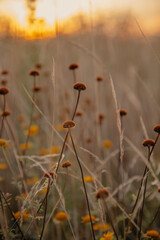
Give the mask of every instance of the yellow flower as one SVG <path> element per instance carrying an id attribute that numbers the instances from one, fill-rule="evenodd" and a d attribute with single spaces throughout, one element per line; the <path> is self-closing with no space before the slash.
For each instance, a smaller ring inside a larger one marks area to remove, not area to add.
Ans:
<path id="1" fill-rule="evenodd" d="M 90 216 L 88 215 L 83 217 L 82 218 L 83 223 L 85 223 L 85 224 L 90 222 Z M 92 222 L 93 220 L 94 222 L 96 218 L 95 217 L 95 216 L 91 215 Z"/>
<path id="2" fill-rule="evenodd" d="M 102 224 L 104 223 L 97 223 L 93 225 L 93 228 L 96 232 L 96 230 L 101 230 L 103 232 L 108 231 L 106 230 L 110 229 L 110 224 L 108 223 Z"/>
<path id="3" fill-rule="evenodd" d="M 93 182 L 94 180 L 95 179 L 91 176 L 85 176 L 84 179 L 85 182 Z"/>
<path id="4" fill-rule="evenodd" d="M 111 141 L 110 140 L 106 140 L 103 142 L 103 146 L 106 148 L 112 148 L 113 145 Z"/>
<path id="5" fill-rule="evenodd" d="M 33 185 L 40 179 L 36 177 L 35 178 L 31 178 L 27 179 L 27 184 L 29 185 Z"/>
<path id="6" fill-rule="evenodd" d="M 22 193 L 22 196 L 25 200 L 27 196 L 27 194 L 26 193 Z"/>
<path id="7" fill-rule="evenodd" d="M 65 221 L 68 217 L 66 213 L 64 212 L 59 212 L 55 215 L 54 219 L 58 220 L 56 221 L 61 221 L 61 222 Z"/>
<path id="8" fill-rule="evenodd" d="M 7 169 L 8 166 L 6 165 L 8 164 L 2 163 L 0 165 L 0 170 L 4 170 Z"/>
<path id="9" fill-rule="evenodd" d="M 32 148 L 32 145 L 29 143 L 25 144 L 27 143 L 24 143 L 20 145 L 20 148 L 21 150 L 30 149 Z"/>
<path id="10" fill-rule="evenodd" d="M 43 156 L 48 154 L 49 153 L 48 149 L 41 149 L 40 154 L 43 155 Z"/>
<path id="11" fill-rule="evenodd" d="M 160 235 L 157 231 L 153 230 L 148 230 L 146 234 L 148 236 L 153 238 L 157 238 L 160 237 Z"/>
<path id="12" fill-rule="evenodd" d="M 113 238 L 114 233 L 112 232 L 107 232 L 107 234 L 103 234 L 103 237 L 100 238 L 100 240 L 112 240 Z"/>
<path id="13" fill-rule="evenodd" d="M 25 135 L 33 136 L 34 135 L 38 134 L 39 130 L 39 129 L 37 125 L 34 125 L 30 126 L 29 130 L 27 130 L 25 131 Z"/>
<path id="14" fill-rule="evenodd" d="M 26 221 L 28 219 L 29 213 L 30 212 L 27 211 L 23 212 L 22 217 L 22 221 Z M 15 217 L 17 220 L 19 218 L 21 213 L 19 212 L 21 211 L 18 211 L 14 213 L 13 211 L 14 218 Z"/>
<path id="15" fill-rule="evenodd" d="M 54 146 L 48 151 L 52 154 L 56 154 L 60 152 L 61 148 L 60 146 Z"/>
<path id="16" fill-rule="evenodd" d="M 2 147 L 6 148 L 9 144 L 8 141 L 7 141 L 4 139 L 0 139 L 0 149 Z"/>

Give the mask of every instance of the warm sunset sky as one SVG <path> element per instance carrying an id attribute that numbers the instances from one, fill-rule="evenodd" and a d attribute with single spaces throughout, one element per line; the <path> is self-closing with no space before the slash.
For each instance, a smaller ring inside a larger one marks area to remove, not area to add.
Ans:
<path id="1" fill-rule="evenodd" d="M 64 20 L 80 12 L 85 12 L 83 13 L 89 14 L 92 4 L 92 11 L 95 17 L 97 12 L 103 11 L 106 15 L 112 12 L 130 11 L 133 15 L 134 13 L 137 19 L 145 26 L 148 32 L 160 31 L 160 0 L 37 0 L 36 5 L 35 17 L 38 19 L 43 18 L 45 21 L 45 25 L 53 27 L 56 18 L 59 20 Z M 26 8 L 28 0 L 0 0 L 0 16 L 8 15 L 12 17 L 18 21 L 22 28 L 27 26 L 27 17 L 29 13 L 29 9 Z"/>

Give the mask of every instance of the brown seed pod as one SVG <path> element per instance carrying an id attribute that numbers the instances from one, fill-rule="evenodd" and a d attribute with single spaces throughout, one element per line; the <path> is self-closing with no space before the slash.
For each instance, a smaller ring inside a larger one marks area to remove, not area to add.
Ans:
<path id="1" fill-rule="evenodd" d="M 152 139 L 146 139 L 148 140 L 144 140 L 142 143 L 144 147 L 153 147 L 155 145 L 155 141 Z"/>
<path id="2" fill-rule="evenodd" d="M 0 88 L 0 93 L 1 95 L 5 95 L 9 93 L 9 89 L 5 87 L 1 87 L 3 88 Z"/>
<path id="3" fill-rule="evenodd" d="M 101 189 L 99 190 L 98 190 L 95 196 L 97 199 L 104 199 L 108 197 L 109 195 L 109 191 L 106 189 Z"/>
<path id="4" fill-rule="evenodd" d="M 29 75 L 34 76 L 39 76 L 39 71 L 35 70 L 33 70 L 29 72 Z"/>
<path id="5" fill-rule="evenodd" d="M 103 77 L 99 76 L 97 76 L 96 80 L 99 82 L 103 81 Z"/>
<path id="6" fill-rule="evenodd" d="M 76 63 L 73 63 L 68 66 L 68 67 L 70 70 L 74 70 L 80 66 Z"/>
<path id="7" fill-rule="evenodd" d="M 3 69 L 1 73 L 2 75 L 6 75 L 10 72 L 9 71 L 5 69 L 4 70 Z"/>
<path id="8" fill-rule="evenodd" d="M 8 81 L 6 80 L 8 79 L 3 79 L 2 81 L 1 79 L 1 84 L 4 86 L 6 86 Z"/>
<path id="9" fill-rule="evenodd" d="M 7 111 L 3 111 L 1 115 L 1 116 L 6 117 L 10 115 L 11 113 L 12 112 L 5 110 Z"/>
<path id="10" fill-rule="evenodd" d="M 124 109 L 121 109 L 119 110 L 120 114 L 121 118 L 122 117 L 126 115 L 127 115 L 127 111 Z"/>
<path id="11" fill-rule="evenodd" d="M 57 177 L 56 173 L 52 172 L 53 171 L 49 171 L 45 173 L 44 172 L 44 177 L 49 178 L 51 177 L 52 179 L 56 179 L 56 175 Z"/>
<path id="12" fill-rule="evenodd" d="M 75 126 L 75 122 L 71 120 L 67 120 L 69 121 L 65 121 L 63 124 L 63 128 L 73 128 Z"/>
<path id="13" fill-rule="evenodd" d="M 71 166 L 71 162 L 69 161 L 67 161 L 63 163 L 62 166 L 63 168 L 67 168 Z"/>
<path id="14" fill-rule="evenodd" d="M 83 112 L 79 111 L 77 111 L 76 114 L 76 116 L 82 116 L 83 114 Z"/>
<path id="15" fill-rule="evenodd" d="M 35 67 L 38 69 L 41 69 L 42 68 L 42 64 L 41 63 L 37 63 L 36 65 L 35 63 Z"/>
<path id="16" fill-rule="evenodd" d="M 156 125 L 154 128 L 154 131 L 160 134 L 160 125 Z"/>
<path id="17" fill-rule="evenodd" d="M 41 91 L 41 87 L 39 86 L 35 86 L 32 90 L 35 92 L 37 92 Z"/>
<path id="18" fill-rule="evenodd" d="M 79 91 L 84 90 L 86 90 L 86 85 L 84 83 L 78 82 L 79 83 L 75 83 L 73 86 L 74 89 Z"/>

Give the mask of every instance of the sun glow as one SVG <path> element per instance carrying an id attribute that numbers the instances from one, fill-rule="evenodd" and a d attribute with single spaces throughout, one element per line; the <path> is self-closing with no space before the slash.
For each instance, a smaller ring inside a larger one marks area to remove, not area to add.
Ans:
<path id="1" fill-rule="evenodd" d="M 120 2 L 119 0 L 75 0 L 77 1 L 69 0 L 66 1 L 62 0 L 33 0 L 35 1 L 27 0 L 1 0 L 0 11 L 0 24 L 4 23 L 4 19 L 8 19 L 7 26 L 7 30 L 9 25 L 11 30 L 15 32 L 20 36 L 31 39 L 34 38 L 39 38 L 56 35 L 57 29 L 64 33 L 70 33 L 76 30 L 76 26 L 77 22 L 75 22 L 76 16 L 82 14 L 86 16 L 86 18 L 92 14 L 94 14 L 94 18 L 99 11 L 105 10 L 106 17 L 111 11 L 116 12 L 126 11 L 127 10 L 136 13 L 136 16 L 140 17 L 145 26 L 147 26 L 150 32 L 152 31 L 155 32 L 158 28 L 158 24 L 160 23 L 159 14 L 157 10 L 159 5 L 157 0 L 153 0 L 154 3 L 147 3 L 143 0 L 140 2 L 137 0 L 134 1 L 134 4 L 128 1 L 124 0 Z M 6 29 L 3 25 L 1 29 Z"/>

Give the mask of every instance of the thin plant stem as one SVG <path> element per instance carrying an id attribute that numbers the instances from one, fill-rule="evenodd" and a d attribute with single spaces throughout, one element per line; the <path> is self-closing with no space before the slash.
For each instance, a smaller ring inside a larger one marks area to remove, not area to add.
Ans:
<path id="1" fill-rule="evenodd" d="M 70 131 L 70 136 L 72 144 L 75 154 L 80 170 L 83 184 L 85 194 L 87 206 L 90 218 L 91 226 L 92 231 L 93 239 L 96 240 L 95 235 L 93 228 L 93 223 L 92 221 L 90 208 L 89 203 L 87 192 L 85 185 L 83 172 L 81 164 L 76 150 L 74 142 Z"/>
<path id="2" fill-rule="evenodd" d="M 77 110 L 77 109 L 80 97 L 80 95 L 81 91 L 79 89 L 77 99 L 75 107 L 72 118 L 73 121 Z"/>
<path id="3" fill-rule="evenodd" d="M 1 126 L 0 131 L 0 139 L 2 137 L 2 133 L 3 129 L 5 116 L 2 116 Z M 3 100 L 4 98 L 3 103 L 3 113 L 5 111 L 6 105 L 6 99 L 4 94 L 3 96 Z"/>
<path id="4" fill-rule="evenodd" d="M 45 202 L 45 206 L 44 213 L 43 224 L 41 233 L 40 240 L 42 240 L 43 235 L 45 226 L 46 219 L 47 209 L 48 197 L 50 186 L 50 177 L 48 180 L 47 193 L 46 191 Z"/>
<path id="5" fill-rule="evenodd" d="M 2 198 L 0 193 L 0 201 L 2 210 L 4 225 L 4 231 L 5 239 L 8 240 L 9 240 L 7 232 L 8 226 L 7 227 L 7 222 L 5 213 L 5 209 L 4 208 Z"/>
<path id="6" fill-rule="evenodd" d="M 146 230 L 150 228 L 153 223 L 156 219 L 160 210 L 160 206 L 159 206 L 156 211 L 152 220 L 148 225 L 146 229 Z"/>

